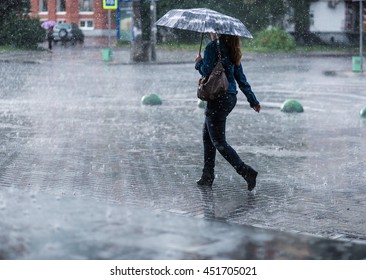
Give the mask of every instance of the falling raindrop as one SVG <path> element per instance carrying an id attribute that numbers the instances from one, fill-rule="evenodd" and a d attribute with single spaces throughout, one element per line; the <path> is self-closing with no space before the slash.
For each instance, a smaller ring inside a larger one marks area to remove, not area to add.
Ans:
<path id="1" fill-rule="evenodd" d="M 6 208 L 6 202 L 4 197 L 2 196 L 4 195 L 0 195 L 0 210 L 5 210 Z"/>

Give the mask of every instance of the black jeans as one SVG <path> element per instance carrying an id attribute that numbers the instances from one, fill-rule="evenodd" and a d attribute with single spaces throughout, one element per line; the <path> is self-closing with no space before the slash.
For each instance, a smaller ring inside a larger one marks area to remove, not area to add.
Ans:
<path id="1" fill-rule="evenodd" d="M 52 50 L 52 45 L 53 39 L 50 39 L 49 37 L 48 42 L 48 46 L 49 50 Z"/>
<path id="2" fill-rule="evenodd" d="M 240 173 L 244 165 L 244 163 L 233 148 L 226 142 L 225 130 L 227 117 L 236 105 L 237 99 L 236 94 L 227 94 L 226 96 L 214 101 L 208 101 L 205 111 L 205 120 L 203 128 L 204 161 L 203 176 L 212 177 L 214 176 L 215 159 L 216 155 L 216 150 L 233 166 L 238 173 Z"/>

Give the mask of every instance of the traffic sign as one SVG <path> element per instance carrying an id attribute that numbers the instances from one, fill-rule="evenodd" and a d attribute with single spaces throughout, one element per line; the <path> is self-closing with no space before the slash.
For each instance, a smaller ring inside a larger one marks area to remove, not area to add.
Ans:
<path id="1" fill-rule="evenodd" d="M 103 0 L 103 9 L 110 10 L 116 10 L 118 6 L 118 0 Z"/>

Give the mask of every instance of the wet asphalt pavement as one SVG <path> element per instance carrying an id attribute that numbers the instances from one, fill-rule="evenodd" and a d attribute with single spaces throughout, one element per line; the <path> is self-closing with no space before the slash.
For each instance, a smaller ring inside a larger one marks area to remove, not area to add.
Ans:
<path id="1" fill-rule="evenodd" d="M 203 110 L 198 107 L 194 88 L 199 77 L 192 63 L 197 53 L 158 50 L 158 63 L 131 64 L 128 49 L 114 49 L 112 62 L 103 62 L 100 48 L 77 47 L 71 48 L 56 47 L 53 52 L 30 52 L 0 53 L 0 229 L 0 259 L 77 259 L 81 258 L 104 259 L 234 259 L 366 259 L 366 121 L 358 114 L 366 104 L 366 75 L 352 72 L 351 54 L 246 54 L 243 61 L 247 77 L 263 108 L 260 115 L 251 110 L 242 93 L 238 94 L 238 104 L 227 121 L 227 139 L 245 161 L 259 171 L 256 191 L 249 193 L 243 180 L 222 157 L 218 154 L 215 181 L 212 189 L 200 189 L 194 184 L 202 169 L 201 129 L 203 121 Z M 279 110 L 285 99 L 297 99 L 304 107 L 305 113 L 287 115 Z M 141 98 L 150 93 L 158 94 L 162 100 L 161 106 L 141 106 Z"/>

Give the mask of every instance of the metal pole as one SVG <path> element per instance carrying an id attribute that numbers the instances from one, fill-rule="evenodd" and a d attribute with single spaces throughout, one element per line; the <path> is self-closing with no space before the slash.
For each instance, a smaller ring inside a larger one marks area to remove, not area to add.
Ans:
<path id="1" fill-rule="evenodd" d="M 108 48 L 112 47 L 111 46 L 111 11 L 109 8 L 108 13 Z"/>
<path id="2" fill-rule="evenodd" d="M 360 50 L 361 68 L 361 72 L 363 72 L 363 24 L 364 26 L 363 19 L 363 0 L 362 0 L 358 3 L 360 3 L 359 7 L 360 7 L 359 13 L 360 15 Z"/>
<path id="3" fill-rule="evenodd" d="M 155 24 L 156 20 L 156 0 L 151 0 L 150 10 L 151 14 L 151 59 L 152 61 L 156 61 L 156 33 L 157 29 Z"/>
<path id="4" fill-rule="evenodd" d="M 118 6 L 116 10 L 116 40 L 118 41 L 120 38 L 121 37 L 120 33 L 120 29 L 121 13 L 121 9 L 120 4 L 118 1 Z"/>

